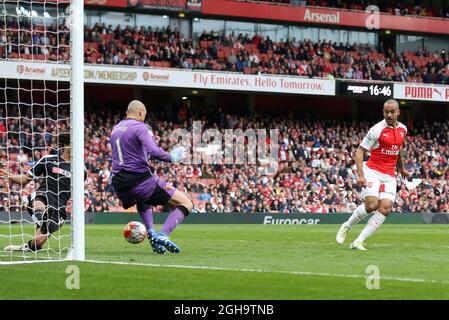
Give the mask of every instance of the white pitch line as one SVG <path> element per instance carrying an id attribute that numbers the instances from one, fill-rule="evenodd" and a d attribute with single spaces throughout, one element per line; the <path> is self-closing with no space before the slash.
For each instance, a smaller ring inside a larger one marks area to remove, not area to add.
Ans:
<path id="1" fill-rule="evenodd" d="M 257 273 L 274 273 L 294 275 L 305 276 L 315 276 L 334 277 L 351 278 L 366 279 L 368 275 L 335 274 L 331 273 L 318 272 L 296 271 L 289 271 L 269 270 L 257 269 L 235 268 L 222 267 L 204 266 L 182 265 L 160 264 L 147 263 L 127 262 L 108 261 L 90 260 L 86 260 L 86 262 L 101 264 L 126 265 L 138 266 L 157 267 L 169 268 L 190 269 L 196 269 L 222 271 L 248 272 Z M 433 283 L 442 284 L 449 284 L 449 281 L 442 281 L 411 278 L 389 277 L 384 277 L 380 276 L 380 280 L 387 280 L 405 282 Z"/>
<path id="2" fill-rule="evenodd" d="M 53 259 L 46 257 L 38 257 L 27 255 L 29 256 L 24 256 L 24 255 L 17 252 L 8 253 L 2 252 L 0 250 L 0 258 L 19 259 L 25 259 L 23 260 L 16 260 L 10 261 L 12 260 L 1 261 L 0 259 L 0 265 L 22 264 L 38 263 L 45 262 L 62 262 L 67 260 L 54 258 Z"/>
<path id="3" fill-rule="evenodd" d="M 0 261 L 0 266 L 3 265 L 8 265 L 25 264 L 42 263 L 60 262 L 64 262 L 64 260 L 33 260 L 29 261 Z"/>
<path id="4" fill-rule="evenodd" d="M 167 268 L 190 269 L 208 270 L 219 271 L 231 271 L 238 272 L 261 273 L 273 273 L 306 276 L 317 276 L 332 277 L 349 278 L 366 279 L 367 275 L 342 274 L 334 273 L 317 272 L 297 271 L 288 271 L 270 270 L 258 269 L 236 268 L 223 267 L 205 266 L 183 265 L 162 264 L 127 262 L 109 261 L 89 260 L 85 260 L 85 262 L 99 264 L 128 265 L 137 266 Z M 404 282 L 426 283 L 445 284 L 449 284 L 449 281 L 442 281 L 413 278 L 409 278 L 391 277 L 387 276 L 383 277 L 381 275 L 380 280 L 384 280 Z M 57 262 L 63 262 L 68 260 L 35 260 L 31 261 L 20 261 L 0 262 L 0 265 L 23 264 Z"/>

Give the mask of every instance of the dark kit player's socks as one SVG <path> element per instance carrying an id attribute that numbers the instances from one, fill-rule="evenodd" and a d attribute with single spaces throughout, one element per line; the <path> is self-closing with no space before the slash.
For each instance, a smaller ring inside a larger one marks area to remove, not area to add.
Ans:
<path id="1" fill-rule="evenodd" d="M 179 224 L 181 224 L 184 218 L 188 213 L 187 209 L 186 209 L 182 206 L 178 206 L 170 213 L 160 231 L 160 233 L 164 234 L 168 236 L 177 226 Z M 184 212 L 187 211 L 187 214 Z"/>
<path id="2" fill-rule="evenodd" d="M 38 227 L 42 227 L 43 223 L 43 211 L 39 210 L 35 210 L 32 217 L 33 221 L 35 222 Z"/>
<path id="3" fill-rule="evenodd" d="M 148 231 L 149 230 L 154 229 L 153 217 L 153 213 L 151 207 L 144 212 L 140 212 L 139 214 L 145 225 Z"/>

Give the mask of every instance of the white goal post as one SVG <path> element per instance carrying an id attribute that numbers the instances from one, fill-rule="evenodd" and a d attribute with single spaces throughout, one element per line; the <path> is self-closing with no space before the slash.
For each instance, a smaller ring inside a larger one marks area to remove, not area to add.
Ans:
<path id="1" fill-rule="evenodd" d="M 11 264 L 70 260 L 85 261 L 84 176 L 85 172 L 84 157 L 84 5 L 83 0 L 5 0 L 0 3 L 0 64 L 16 63 L 15 68 L 0 68 L 0 169 L 7 174 L 0 177 L 0 264 Z M 47 192 L 42 191 L 39 197 L 46 197 L 47 204 L 59 218 L 67 211 L 67 224 L 52 234 L 42 248 L 36 251 L 28 250 L 10 250 L 19 247 L 25 248 L 38 235 L 34 224 L 36 218 L 31 205 L 39 194 L 39 186 L 46 186 Z M 55 157 L 64 153 L 63 143 L 58 138 L 70 130 L 71 153 L 70 163 L 71 179 L 67 179 L 67 171 L 60 173 L 62 167 L 56 168 L 55 175 L 51 178 L 55 181 L 53 200 L 56 205 L 50 205 L 48 174 L 34 174 L 36 166 L 45 162 L 52 162 L 58 166 Z M 48 78 L 48 74 L 63 67 L 70 67 L 70 75 L 63 79 Z M 60 193 L 67 195 L 70 189 L 70 201 L 65 205 L 60 205 Z M 31 180 L 17 180 L 17 177 L 33 176 Z M 64 190 L 61 187 L 63 174 L 66 178 Z M 60 178 L 55 178 L 59 174 Z"/>
<path id="2" fill-rule="evenodd" d="M 72 80 L 71 114 L 72 144 L 72 196 L 73 202 L 72 220 L 73 236 L 72 240 L 73 248 L 73 260 L 81 261 L 85 260 L 85 235 L 84 231 L 85 227 L 84 206 L 84 66 L 84 5 L 83 0 L 72 0 L 72 26 L 71 30 L 72 38 L 71 46 L 72 58 L 71 56 L 72 70 L 71 76 Z"/>

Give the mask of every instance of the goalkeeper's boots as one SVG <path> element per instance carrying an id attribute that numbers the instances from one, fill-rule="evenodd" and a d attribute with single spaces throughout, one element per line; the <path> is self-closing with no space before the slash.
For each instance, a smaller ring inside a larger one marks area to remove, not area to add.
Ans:
<path id="1" fill-rule="evenodd" d="M 368 250 L 364 247 L 364 243 L 360 241 L 355 241 L 351 243 L 350 248 L 350 249 L 354 249 L 362 251 L 366 251 Z"/>
<path id="2" fill-rule="evenodd" d="M 159 233 L 155 239 L 155 242 L 165 247 L 169 252 L 174 253 L 179 253 L 181 250 L 175 243 L 170 240 L 168 236 L 163 233 Z"/>
<path id="3" fill-rule="evenodd" d="M 152 248 L 153 252 L 159 254 L 166 254 L 166 251 L 164 246 L 156 243 L 155 240 L 157 236 L 157 232 L 153 229 L 149 229 L 148 232 L 148 239 Z"/>
<path id="4" fill-rule="evenodd" d="M 337 233 L 336 236 L 336 242 L 339 244 L 343 244 L 350 230 L 350 228 L 346 226 L 345 222 L 340 228 Z"/>

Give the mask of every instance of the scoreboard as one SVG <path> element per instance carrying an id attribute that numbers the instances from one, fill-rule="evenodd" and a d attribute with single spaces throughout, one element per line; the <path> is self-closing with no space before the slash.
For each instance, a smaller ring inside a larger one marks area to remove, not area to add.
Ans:
<path id="1" fill-rule="evenodd" d="M 365 82 L 343 81 L 337 81 L 337 94 L 341 96 L 361 97 L 370 98 L 388 99 L 394 97 L 393 90 L 394 84 L 389 82 Z"/>

